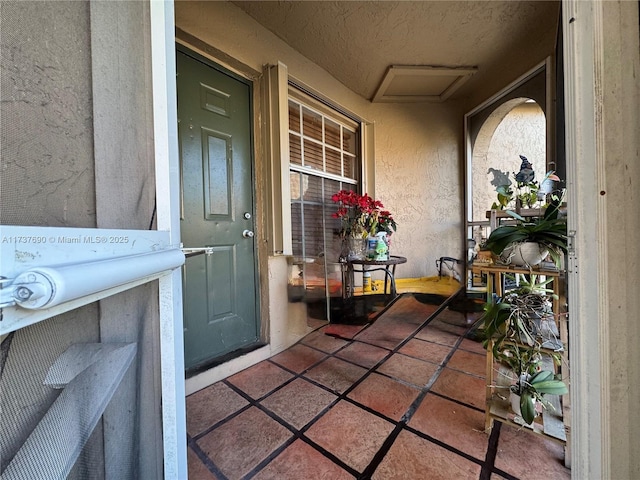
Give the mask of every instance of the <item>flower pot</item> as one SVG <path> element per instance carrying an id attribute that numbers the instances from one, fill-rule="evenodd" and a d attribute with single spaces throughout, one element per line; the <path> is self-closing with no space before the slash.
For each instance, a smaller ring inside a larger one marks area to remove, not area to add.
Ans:
<path id="1" fill-rule="evenodd" d="M 346 256 L 348 260 L 364 259 L 366 250 L 366 240 L 361 237 L 356 238 L 350 237 L 346 237 Z"/>
<path id="2" fill-rule="evenodd" d="M 500 256 L 501 261 L 506 264 L 529 267 L 540 264 L 548 255 L 548 250 L 535 242 L 521 242 L 523 243 L 514 244 L 507 247 Z"/>

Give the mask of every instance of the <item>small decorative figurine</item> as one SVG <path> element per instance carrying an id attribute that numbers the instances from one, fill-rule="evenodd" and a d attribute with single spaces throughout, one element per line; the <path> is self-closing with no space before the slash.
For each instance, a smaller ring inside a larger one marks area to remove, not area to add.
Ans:
<path id="1" fill-rule="evenodd" d="M 532 165 L 524 155 L 520 155 L 522 162 L 520 168 L 520 170 L 515 176 L 516 181 L 521 184 L 527 184 L 533 182 L 535 177 L 535 173 L 533 169 Z"/>

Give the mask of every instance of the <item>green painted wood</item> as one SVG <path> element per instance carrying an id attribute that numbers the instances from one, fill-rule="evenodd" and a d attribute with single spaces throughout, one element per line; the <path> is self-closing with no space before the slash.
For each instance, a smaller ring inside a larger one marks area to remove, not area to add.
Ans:
<path id="1" fill-rule="evenodd" d="M 250 86 L 182 52 L 177 53 L 178 118 L 182 176 L 181 181 L 182 203 L 181 235 L 184 247 L 212 247 L 214 253 L 187 257 L 184 269 L 184 305 L 185 369 L 190 370 L 258 341 L 259 333 L 256 274 L 255 237 L 249 238 L 243 236 L 243 230 L 254 231 L 254 215 L 251 128 L 251 90 Z"/>

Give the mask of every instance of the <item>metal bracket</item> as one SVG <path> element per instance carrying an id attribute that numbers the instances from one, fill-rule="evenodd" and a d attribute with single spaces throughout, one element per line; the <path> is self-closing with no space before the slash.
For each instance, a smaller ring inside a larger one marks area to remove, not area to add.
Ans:
<path id="1" fill-rule="evenodd" d="M 183 244 L 180 244 L 180 249 L 185 255 L 189 257 L 202 254 L 210 255 L 214 253 L 214 247 L 183 247 Z"/>

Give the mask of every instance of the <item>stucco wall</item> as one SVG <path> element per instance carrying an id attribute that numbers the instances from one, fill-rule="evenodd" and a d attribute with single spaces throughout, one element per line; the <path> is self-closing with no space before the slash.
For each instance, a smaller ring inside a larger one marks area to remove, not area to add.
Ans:
<path id="1" fill-rule="evenodd" d="M 461 254 L 462 185 L 460 180 L 461 162 L 461 152 L 459 148 L 461 112 L 450 105 L 434 104 L 382 104 L 373 106 L 371 110 L 376 121 L 376 195 L 395 216 L 398 226 L 397 232 L 392 236 L 391 253 L 406 256 L 408 263 L 397 268 L 398 277 L 416 277 L 437 275 L 435 260 L 444 256 L 462 259 Z"/>
<path id="2" fill-rule="evenodd" d="M 486 220 L 486 212 L 497 199 L 496 187 L 492 183 L 494 179 L 494 174 L 489 172 L 489 168 L 508 173 L 513 188 L 515 188 L 514 172 L 518 173 L 521 162 L 519 155 L 524 155 L 532 164 L 536 175 L 535 180 L 540 182 L 546 173 L 546 120 L 542 109 L 535 103 L 522 103 L 508 113 L 493 132 L 481 130 L 476 142 L 476 146 L 485 141 L 489 141 L 486 153 L 478 156 L 474 150 L 473 167 L 473 221 L 479 221 Z"/>
<path id="3" fill-rule="evenodd" d="M 376 167 L 375 194 L 392 212 L 398 220 L 398 231 L 393 240 L 393 251 L 408 258 L 408 263 L 397 268 L 398 277 L 422 276 L 436 274 L 435 260 L 441 256 L 462 257 L 461 200 L 462 196 L 460 170 L 462 134 L 461 119 L 462 113 L 456 106 L 427 104 L 413 105 L 391 104 L 373 104 L 348 89 L 325 71 L 301 55 L 232 4 L 225 2 L 181 2 L 176 2 L 176 27 L 216 48 L 221 54 L 240 62 L 259 72 L 264 64 L 274 64 L 280 61 L 288 67 L 289 75 L 309 86 L 332 101 L 375 125 L 375 149 Z M 273 278 L 272 281 L 286 283 L 287 278 Z"/>

